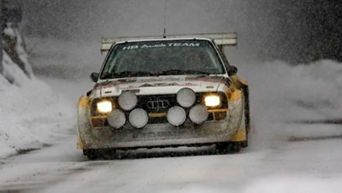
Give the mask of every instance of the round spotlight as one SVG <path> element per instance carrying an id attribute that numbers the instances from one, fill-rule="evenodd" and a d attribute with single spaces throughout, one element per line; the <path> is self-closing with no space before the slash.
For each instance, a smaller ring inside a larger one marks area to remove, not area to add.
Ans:
<path id="1" fill-rule="evenodd" d="M 195 93 L 192 89 L 188 88 L 182 88 L 182 89 L 178 91 L 177 96 L 177 100 L 178 104 L 182 106 L 183 107 L 187 108 L 191 106 L 195 103 L 196 97 Z"/>
<path id="2" fill-rule="evenodd" d="M 189 113 L 189 117 L 191 121 L 197 124 L 200 124 L 207 120 L 208 116 L 208 112 L 207 107 L 198 104 L 191 108 Z"/>
<path id="3" fill-rule="evenodd" d="M 148 120 L 148 115 L 146 111 L 140 108 L 137 108 L 130 112 L 129 117 L 129 121 L 132 126 L 136 128 L 141 128 L 145 126 L 147 124 Z"/>
<path id="4" fill-rule="evenodd" d="M 122 127 L 125 123 L 126 122 L 126 118 L 124 112 L 122 112 L 122 111 L 118 109 L 114 109 L 111 113 L 108 114 L 107 119 L 108 122 L 111 127 L 112 125 L 112 127 L 117 129 Z"/>
<path id="5" fill-rule="evenodd" d="M 128 111 L 133 109 L 136 106 L 137 102 L 137 96 L 132 92 L 122 92 L 118 99 L 118 103 L 120 107 L 124 110 Z"/>
<path id="6" fill-rule="evenodd" d="M 179 126 L 183 124 L 185 122 L 186 118 L 186 113 L 184 109 L 178 106 L 174 106 L 170 108 L 167 113 L 167 119 L 170 124 L 175 126 Z"/>

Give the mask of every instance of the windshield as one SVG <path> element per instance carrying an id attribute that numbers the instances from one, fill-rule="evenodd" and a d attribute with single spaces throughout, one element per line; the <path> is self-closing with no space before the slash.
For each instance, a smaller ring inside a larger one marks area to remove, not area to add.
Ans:
<path id="1" fill-rule="evenodd" d="M 220 74 L 225 73 L 216 51 L 210 42 L 206 40 L 164 40 L 162 41 L 155 41 L 133 42 L 125 43 L 117 45 L 112 51 L 107 60 L 101 75 L 101 79 L 127 77 L 142 76 L 165 75 L 199 74 Z"/>

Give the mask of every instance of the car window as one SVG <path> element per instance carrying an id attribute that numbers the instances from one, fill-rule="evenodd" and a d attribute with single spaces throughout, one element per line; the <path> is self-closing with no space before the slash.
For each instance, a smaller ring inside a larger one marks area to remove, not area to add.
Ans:
<path id="1" fill-rule="evenodd" d="M 166 72 L 171 72 L 167 74 L 186 74 L 197 73 L 220 74 L 224 73 L 224 69 L 216 51 L 208 40 L 167 40 L 165 41 L 132 42 L 120 44 L 115 47 L 110 54 L 104 68 L 101 78 L 106 78 L 104 75 L 111 78 L 114 76 L 120 76 L 120 73 L 127 72 L 146 72 L 157 75 L 160 75 Z"/>

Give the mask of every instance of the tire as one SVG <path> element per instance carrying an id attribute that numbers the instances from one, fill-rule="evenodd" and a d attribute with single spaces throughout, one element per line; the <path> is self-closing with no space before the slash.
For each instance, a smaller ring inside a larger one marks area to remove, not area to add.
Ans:
<path id="1" fill-rule="evenodd" d="M 243 90 L 244 100 L 244 105 L 243 118 L 243 122 L 246 134 L 246 141 L 241 142 L 241 147 L 244 148 L 248 147 L 248 141 L 250 129 L 250 110 L 249 95 L 249 91 L 248 86 L 244 86 L 242 90 Z"/>
<path id="2" fill-rule="evenodd" d="M 105 160 L 110 160 L 115 158 L 116 149 L 115 151 L 115 149 L 103 149 L 102 151 L 101 149 L 98 153 L 98 156 Z"/>
<path id="3" fill-rule="evenodd" d="M 241 142 L 222 142 L 224 143 L 220 143 L 216 144 L 216 148 L 218 152 L 218 153 L 222 154 L 229 153 L 237 153 L 241 151 Z"/>
<path id="4" fill-rule="evenodd" d="M 241 147 L 244 148 L 248 147 L 248 134 L 247 136 L 247 140 L 242 142 L 241 143 Z"/>
<path id="5" fill-rule="evenodd" d="M 245 110 L 244 108 L 243 114 L 242 121 L 241 119 L 242 123 L 241 121 L 242 126 L 245 130 L 246 136 L 246 141 L 243 141 L 239 142 L 241 147 L 244 148 L 248 147 L 248 134 L 247 123 Z M 238 143 L 237 141 L 236 143 Z"/>
<path id="6" fill-rule="evenodd" d="M 98 159 L 98 158 L 107 160 L 112 159 L 113 159 L 116 151 L 115 149 L 89 149 L 87 150 L 83 150 L 83 154 L 88 157 L 89 160 L 94 160 Z"/>
<path id="7" fill-rule="evenodd" d="M 92 149 L 87 149 L 89 150 L 83 150 L 83 154 L 86 155 L 89 160 L 94 160 L 98 158 L 98 152 L 97 151 Z"/>
<path id="8" fill-rule="evenodd" d="M 247 135 L 247 137 L 250 131 L 251 126 L 250 117 L 250 108 L 249 95 L 249 91 L 248 86 L 246 86 L 243 88 L 244 102 L 244 108 L 245 126 Z"/>

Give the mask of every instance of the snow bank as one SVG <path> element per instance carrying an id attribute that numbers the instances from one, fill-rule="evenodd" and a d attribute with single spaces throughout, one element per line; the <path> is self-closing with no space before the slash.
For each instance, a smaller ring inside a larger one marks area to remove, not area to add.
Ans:
<path id="1" fill-rule="evenodd" d="M 52 137 L 56 137 L 67 130 L 63 128 L 70 128 L 74 126 L 71 121 L 73 120 L 73 106 L 67 103 L 56 93 L 52 90 L 43 82 L 33 77 L 30 79 L 14 64 L 4 51 L 4 74 L 12 79 L 14 84 L 10 84 L 3 76 L 0 76 L 0 118 L 0 156 L 3 156 L 14 153 L 19 150 L 34 148 L 38 148 L 49 141 Z"/>
<path id="2" fill-rule="evenodd" d="M 252 143 L 251 147 L 256 146 L 266 146 L 279 147 L 280 143 L 294 137 L 304 138 L 342 135 L 342 131 L 338 125 L 328 125 L 323 122 L 327 120 L 342 119 L 342 77 L 340 76 L 342 72 L 342 64 L 331 60 L 322 60 L 309 64 L 291 65 L 281 61 L 277 61 L 261 63 L 250 63 L 239 66 L 240 74 L 250 82 L 252 121 L 252 126 L 254 130 L 251 137 Z M 310 125 L 304 125 L 304 123 L 317 123 Z"/>
<path id="3" fill-rule="evenodd" d="M 301 78 L 300 90 L 297 97 L 302 102 L 304 106 L 310 107 L 320 112 L 323 116 L 333 118 L 341 118 L 342 110 L 342 99 L 341 101 L 342 93 L 342 64 L 332 61 L 326 60 L 322 60 L 308 65 L 300 65 L 294 68 L 293 77 L 297 79 Z"/>
<path id="4" fill-rule="evenodd" d="M 8 80 L 9 81 L 13 84 L 19 86 L 27 81 L 29 81 L 29 79 L 24 73 L 21 69 L 19 69 L 17 65 L 12 61 L 8 54 L 4 51 L 3 52 L 3 76 L 0 75 L 1 79 L 7 83 L 8 84 L 9 84 Z M 7 81 L 3 78 L 6 77 Z"/>
<path id="5" fill-rule="evenodd" d="M 31 65 L 28 60 L 28 56 L 26 52 L 24 42 L 22 36 L 19 31 L 17 27 L 12 23 L 8 23 L 7 22 L 6 27 L 4 30 L 4 34 L 5 34 L 12 39 L 14 39 L 16 40 L 16 44 L 13 51 L 15 51 L 18 55 L 19 59 L 23 62 L 23 66 L 25 70 L 29 76 L 33 76 Z"/>

